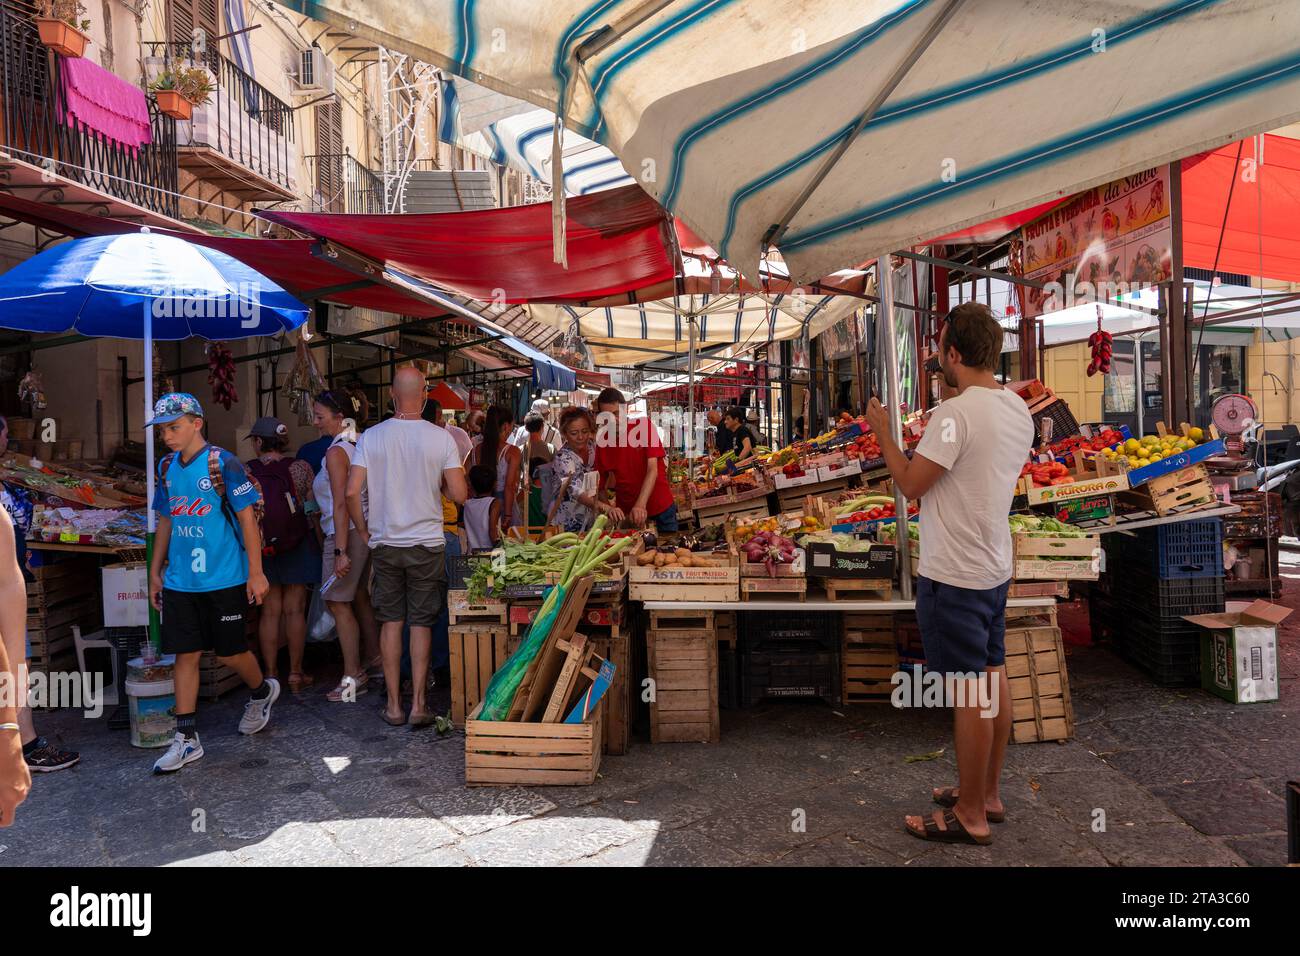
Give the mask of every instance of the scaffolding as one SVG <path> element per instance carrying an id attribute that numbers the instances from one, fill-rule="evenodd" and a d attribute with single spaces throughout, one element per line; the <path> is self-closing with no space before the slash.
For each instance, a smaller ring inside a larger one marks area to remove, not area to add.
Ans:
<path id="1" fill-rule="evenodd" d="M 437 97 L 438 70 L 430 64 L 380 46 L 378 50 L 380 97 L 381 176 L 383 191 L 384 213 L 404 213 L 406 184 L 421 155 L 432 155 L 425 117 L 432 109 Z"/>

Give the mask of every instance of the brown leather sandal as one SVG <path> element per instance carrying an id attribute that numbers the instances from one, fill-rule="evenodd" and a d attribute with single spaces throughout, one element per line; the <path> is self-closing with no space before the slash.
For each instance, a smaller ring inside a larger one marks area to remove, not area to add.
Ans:
<path id="1" fill-rule="evenodd" d="M 950 787 L 946 788 L 935 788 L 932 794 L 934 802 L 938 805 L 945 808 L 954 808 L 957 802 L 956 792 L 958 788 Z M 1005 812 L 986 811 L 986 817 L 990 823 L 1005 823 Z"/>
<path id="2" fill-rule="evenodd" d="M 942 812 L 943 828 L 939 826 L 932 813 L 919 814 L 924 823 L 924 831 L 918 831 L 904 821 L 904 829 L 913 836 L 924 840 L 943 843 L 977 845 L 990 845 L 993 841 L 991 835 L 981 837 L 968 832 L 953 810 L 947 809 Z"/>

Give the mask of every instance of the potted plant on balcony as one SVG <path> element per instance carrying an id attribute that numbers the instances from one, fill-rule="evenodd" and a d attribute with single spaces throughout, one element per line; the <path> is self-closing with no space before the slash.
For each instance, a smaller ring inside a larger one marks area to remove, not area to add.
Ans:
<path id="1" fill-rule="evenodd" d="M 42 0 L 39 17 L 34 18 L 42 44 L 64 57 L 81 58 L 89 41 L 90 21 L 81 17 L 86 11 L 80 0 Z"/>
<path id="2" fill-rule="evenodd" d="M 215 88 L 211 78 L 207 71 L 199 67 L 167 68 L 150 84 L 161 112 L 178 120 L 191 120 L 194 107 L 206 104 Z"/>

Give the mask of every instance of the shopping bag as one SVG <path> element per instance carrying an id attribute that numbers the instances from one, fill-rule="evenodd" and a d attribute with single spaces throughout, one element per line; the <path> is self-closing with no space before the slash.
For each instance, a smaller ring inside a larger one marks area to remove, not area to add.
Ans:
<path id="1" fill-rule="evenodd" d="M 322 588 L 314 588 L 307 616 L 307 640 L 311 642 L 329 642 L 337 639 L 334 619 L 328 608 L 325 600 L 322 596 Z"/>

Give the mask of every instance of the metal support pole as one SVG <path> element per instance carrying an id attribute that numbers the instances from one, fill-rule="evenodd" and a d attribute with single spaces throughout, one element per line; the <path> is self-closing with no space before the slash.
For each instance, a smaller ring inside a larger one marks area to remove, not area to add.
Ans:
<path id="1" fill-rule="evenodd" d="M 690 445 L 688 451 L 688 474 L 694 479 L 695 435 L 695 395 L 696 331 L 695 318 L 693 314 L 687 316 L 688 329 L 688 429 L 690 436 Z"/>
<path id="2" fill-rule="evenodd" d="M 892 434 L 900 449 L 904 447 L 900 406 L 901 402 L 898 362 L 897 335 L 893 304 L 894 295 L 888 255 L 877 259 L 878 288 L 882 299 L 880 315 L 885 327 L 885 369 L 888 386 L 888 399 L 887 406 Z M 907 529 L 908 505 L 906 497 L 895 484 L 896 514 L 896 547 L 899 551 L 900 585 L 902 600 L 911 600 L 913 596 L 910 539 Z"/>
<path id="3" fill-rule="evenodd" d="M 146 559 L 151 568 L 155 544 L 156 514 L 153 505 L 155 486 L 155 460 L 153 427 L 147 424 L 153 415 L 152 298 L 142 298 L 144 365 L 144 420 L 145 464 L 147 492 L 146 517 Z M 156 649 L 160 647 L 160 615 L 150 600 L 148 609 L 149 623 L 149 639 Z"/>

